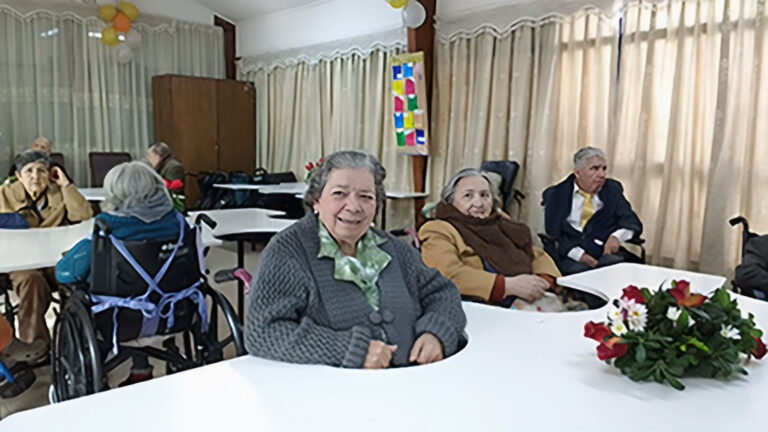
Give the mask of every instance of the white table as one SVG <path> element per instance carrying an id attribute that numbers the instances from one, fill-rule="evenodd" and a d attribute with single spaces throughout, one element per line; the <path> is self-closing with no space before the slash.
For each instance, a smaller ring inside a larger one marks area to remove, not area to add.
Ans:
<path id="1" fill-rule="evenodd" d="M 256 208 L 244 208 L 240 209 L 223 209 L 188 212 L 188 220 L 192 223 L 199 213 L 206 214 L 218 224 L 212 232 L 207 226 L 203 224 L 202 237 L 205 245 L 209 235 L 219 241 L 237 241 L 237 268 L 244 268 L 244 243 L 248 240 L 254 240 L 267 241 L 271 236 L 295 223 L 296 219 L 284 219 L 278 217 L 285 216 L 285 212 Z M 238 279 L 238 316 L 242 322 L 244 314 L 244 297 L 245 287 L 242 282 Z"/>
<path id="2" fill-rule="evenodd" d="M 79 192 L 87 201 L 98 202 L 103 201 L 105 196 L 103 188 L 85 188 L 77 187 Z"/>
<path id="3" fill-rule="evenodd" d="M 291 183 L 269 184 L 214 184 L 213 187 L 223 189 L 227 189 L 237 191 L 243 191 L 254 190 L 264 194 L 287 194 L 292 195 L 303 194 L 307 188 L 307 184 L 302 182 L 289 182 Z"/>
<path id="4" fill-rule="evenodd" d="M 66 251 L 72 247 L 79 241 L 91 233 L 94 221 L 88 220 L 75 225 L 47 228 L 41 228 L 14 230 L 0 229 L 0 273 L 5 273 L 10 271 L 36 269 L 54 266 Z"/>
<path id="5" fill-rule="evenodd" d="M 606 300 L 620 297 L 622 290 L 629 285 L 648 288 L 654 290 L 663 284 L 665 289 L 671 287 L 670 283 L 674 279 L 684 279 L 691 282 L 691 291 L 703 294 L 709 294 L 727 283 L 727 279 L 721 276 L 711 275 L 631 263 L 621 263 L 614 265 L 568 276 L 557 279 L 557 283 L 562 286 L 578 289 L 600 296 Z"/>
<path id="6" fill-rule="evenodd" d="M 752 362 L 746 366 L 751 375 L 726 381 L 684 378 L 685 392 L 655 383 L 635 383 L 596 358 L 594 341 L 583 338 L 583 324 L 590 320 L 604 320 L 605 310 L 553 314 L 513 311 L 465 302 L 470 345 L 456 356 L 432 365 L 378 371 L 341 369 L 323 366 L 286 364 L 250 357 L 243 357 L 71 401 L 11 415 L 0 424 L 0 429 L 12 431 L 87 431 L 134 432 L 139 425 L 142 431 L 196 430 L 313 431 L 528 431 L 718 431 L 759 430 L 764 418 L 768 371 L 768 362 Z M 768 304 L 756 301 L 741 305 L 755 314 L 758 325 L 768 330 Z M 140 413 L 140 419 L 125 421 L 126 413 Z"/>

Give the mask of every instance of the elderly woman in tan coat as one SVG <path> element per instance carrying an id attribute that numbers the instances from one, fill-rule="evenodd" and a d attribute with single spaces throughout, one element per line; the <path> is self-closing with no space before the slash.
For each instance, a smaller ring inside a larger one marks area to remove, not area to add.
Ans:
<path id="1" fill-rule="evenodd" d="M 475 169 L 464 169 L 453 176 L 441 194 L 441 200 L 436 209 L 436 220 L 426 222 L 419 231 L 423 261 L 426 265 L 437 269 L 457 286 L 462 295 L 488 303 L 509 305 L 517 298 L 530 302 L 538 301 L 554 284 L 554 280 L 561 275 L 553 261 L 544 251 L 533 247 L 530 229 L 526 225 L 515 222 L 497 208 L 488 173 Z"/>
<path id="2" fill-rule="evenodd" d="M 23 152 L 16 156 L 15 161 L 17 182 L 0 186 L 0 213 L 18 213 L 25 219 L 31 228 L 54 227 L 79 222 L 92 217 L 92 210 L 89 204 L 58 167 L 50 168 L 50 161 L 47 155 L 41 152 L 32 150 Z M 19 314 L 19 338 L 23 341 L 47 346 L 50 336 L 44 317 L 50 302 L 50 294 L 49 281 L 54 282 L 53 268 L 17 271 L 8 273 L 12 284 L 20 299 Z"/>

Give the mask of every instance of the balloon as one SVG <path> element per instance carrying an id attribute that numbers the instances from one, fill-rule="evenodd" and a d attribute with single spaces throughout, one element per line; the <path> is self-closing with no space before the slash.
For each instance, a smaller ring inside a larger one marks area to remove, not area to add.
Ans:
<path id="1" fill-rule="evenodd" d="M 117 45 L 119 41 L 118 37 L 118 33 L 116 29 L 110 26 L 105 28 L 102 32 L 102 36 L 101 39 L 103 43 L 111 47 Z"/>
<path id="2" fill-rule="evenodd" d="M 134 55 L 133 51 L 129 45 L 125 44 L 120 44 L 116 49 L 117 62 L 122 63 L 127 63 L 133 60 Z"/>
<path id="3" fill-rule="evenodd" d="M 141 45 L 142 38 L 140 33 L 134 29 L 132 29 L 125 34 L 125 41 L 130 47 L 134 49 L 138 49 Z"/>
<path id="4" fill-rule="evenodd" d="M 122 12 L 132 21 L 136 20 L 139 16 L 139 12 L 137 8 L 133 3 L 125 1 L 121 1 L 118 6 L 121 12 Z"/>
<path id="5" fill-rule="evenodd" d="M 417 28 L 423 24 L 426 18 L 426 11 L 419 1 L 413 0 L 415 1 L 409 1 L 407 5 L 403 10 L 403 20 L 406 26 L 410 28 Z"/>
<path id="6" fill-rule="evenodd" d="M 117 12 L 113 22 L 113 25 L 116 30 L 124 33 L 130 30 L 131 23 L 129 19 L 125 14 L 121 12 Z"/>
<path id="7" fill-rule="evenodd" d="M 390 6 L 391 6 L 396 9 L 400 9 L 408 4 L 409 0 L 387 0 Z M 418 0 L 413 0 L 416 1 Z"/>
<path id="8" fill-rule="evenodd" d="M 100 7 L 100 15 L 103 20 L 107 22 L 111 22 L 115 17 L 117 10 L 114 5 L 105 5 Z"/>

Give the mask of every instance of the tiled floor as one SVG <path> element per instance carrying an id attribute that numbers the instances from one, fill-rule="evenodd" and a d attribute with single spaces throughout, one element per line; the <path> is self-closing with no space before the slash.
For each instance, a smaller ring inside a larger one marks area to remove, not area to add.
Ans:
<path id="1" fill-rule="evenodd" d="M 51 383 L 51 367 L 41 367 L 36 370 L 37 379 L 33 386 L 20 396 L 10 399 L 0 399 L 0 418 L 4 418 L 12 413 L 37 407 L 48 404 L 48 395 Z M 236 309 L 237 293 L 237 285 L 233 281 L 220 285 L 215 283 L 212 276 L 217 270 L 236 267 L 236 250 L 234 244 L 228 244 L 221 248 L 212 248 L 207 256 L 207 263 L 211 271 L 210 282 L 212 286 L 222 292 Z M 130 370 L 130 361 L 127 361 L 108 375 L 109 388 L 115 388 L 120 382 L 126 378 Z M 246 269 L 254 274 L 258 263 L 259 251 L 251 251 L 250 247 L 246 245 Z M 164 375 L 165 365 L 162 361 L 150 360 L 154 367 L 154 376 Z M 53 309 L 50 309 L 47 316 L 51 329 L 55 318 Z M 225 353 L 228 359 L 233 356 L 233 352 Z M 224 325 L 222 317 L 220 325 Z"/>

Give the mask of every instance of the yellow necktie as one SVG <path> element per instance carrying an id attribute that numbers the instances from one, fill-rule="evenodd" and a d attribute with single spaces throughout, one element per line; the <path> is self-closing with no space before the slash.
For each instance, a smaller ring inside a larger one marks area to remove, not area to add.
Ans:
<path id="1" fill-rule="evenodd" d="M 587 221 L 591 218 L 595 211 L 594 206 L 592 202 L 592 194 L 588 194 L 580 190 L 577 192 L 584 197 L 584 201 L 583 210 L 582 210 L 580 223 L 582 228 L 586 225 Z"/>

